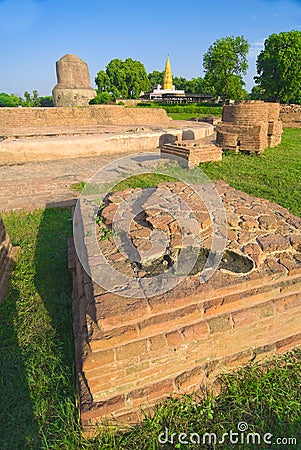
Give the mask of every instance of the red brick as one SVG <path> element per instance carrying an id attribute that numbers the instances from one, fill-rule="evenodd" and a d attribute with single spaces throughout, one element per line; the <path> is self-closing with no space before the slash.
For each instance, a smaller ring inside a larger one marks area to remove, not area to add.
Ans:
<path id="1" fill-rule="evenodd" d="M 269 234 L 269 235 L 262 237 L 260 237 L 257 239 L 262 249 L 265 253 L 277 251 L 282 251 L 290 248 L 290 241 L 288 237 L 286 237 L 279 235 L 273 234 Z"/>
<path id="2" fill-rule="evenodd" d="M 138 331 L 136 327 L 132 326 L 122 327 L 119 329 L 113 330 L 109 333 L 105 334 L 101 331 L 98 333 L 94 333 L 89 343 L 92 350 L 95 351 L 112 348 L 123 343 L 127 343 L 138 338 Z M 101 336 L 98 339 L 97 335 Z"/>
<path id="3" fill-rule="evenodd" d="M 105 365 L 110 364 L 114 361 L 114 353 L 112 349 L 108 350 L 90 353 L 83 361 L 83 372 L 88 371 L 96 367 Z"/>
<path id="4" fill-rule="evenodd" d="M 208 321 L 210 332 L 211 333 L 221 332 L 232 329 L 232 320 L 230 315 L 226 315 L 218 317 L 208 320 Z"/>
<path id="5" fill-rule="evenodd" d="M 115 349 L 116 357 L 117 360 L 128 359 L 130 358 L 139 356 L 147 352 L 147 340 L 145 339 L 143 340 L 137 341 L 117 348 Z"/>
<path id="6" fill-rule="evenodd" d="M 263 318 L 273 316 L 274 312 L 273 303 L 269 301 L 269 303 L 256 306 L 252 308 L 247 308 L 233 313 L 232 316 L 234 324 L 234 328 L 242 326 L 258 321 Z"/>
<path id="7" fill-rule="evenodd" d="M 236 367 L 240 365 L 245 364 L 249 362 L 253 359 L 254 355 L 253 351 L 249 349 L 248 350 L 242 351 L 238 353 L 234 354 L 231 355 L 224 358 L 224 364 L 228 367 Z"/>
<path id="8" fill-rule="evenodd" d="M 258 267 L 261 263 L 263 255 L 262 249 L 255 243 L 249 243 L 243 247 L 243 252 L 247 254 L 254 262 L 256 267 Z"/>
<path id="9" fill-rule="evenodd" d="M 166 332 L 171 329 L 175 329 L 184 326 L 189 323 L 194 322 L 201 318 L 202 314 L 198 306 L 199 305 L 192 305 L 168 313 L 162 314 L 157 315 L 145 320 L 139 324 L 140 332 L 140 336 L 147 336 L 153 334 L 157 334 Z"/>
<path id="10" fill-rule="evenodd" d="M 143 317 L 149 315 L 148 305 L 145 299 L 132 299 L 111 293 L 107 293 L 100 296 L 95 299 L 96 303 L 96 313 L 99 324 L 103 329 L 108 330 L 120 326 L 126 322 L 127 325 L 131 320 Z"/>
<path id="11" fill-rule="evenodd" d="M 166 335 L 167 343 L 169 346 L 174 348 L 179 346 L 183 344 L 184 343 L 184 339 L 182 333 L 179 331 L 176 331 L 169 333 Z"/>
<path id="12" fill-rule="evenodd" d="M 276 299 L 273 301 L 275 308 L 275 312 L 277 313 L 281 313 L 287 310 L 291 310 L 292 308 L 296 308 L 301 307 L 301 292 L 298 293 L 294 294 L 293 294 L 283 298 Z"/>
<path id="13" fill-rule="evenodd" d="M 301 333 L 297 333 L 299 334 L 293 335 L 283 339 L 276 342 L 276 348 L 278 353 L 282 353 L 292 349 L 301 345 Z"/>
<path id="14" fill-rule="evenodd" d="M 175 378 L 175 384 L 178 390 L 181 391 L 187 391 L 191 386 L 195 387 L 196 386 L 200 387 L 206 374 L 206 373 L 202 367 L 197 367 L 192 370 L 188 371 L 187 371 Z"/>
<path id="15" fill-rule="evenodd" d="M 204 338 L 209 335 L 209 329 L 207 321 L 203 321 L 184 328 L 183 333 L 186 342 L 187 341 L 196 340 Z"/>
<path id="16" fill-rule="evenodd" d="M 81 412 L 81 419 L 86 421 L 95 418 L 102 417 L 100 416 L 105 417 L 119 410 L 122 410 L 125 406 L 125 397 L 124 395 L 120 395 L 112 398 L 106 401 L 98 403 L 96 407 Z"/>
<path id="17" fill-rule="evenodd" d="M 166 336 L 163 334 L 160 335 L 151 337 L 149 340 L 149 343 L 150 351 L 159 351 L 165 348 L 166 348 L 167 343 L 166 340 Z"/>
<path id="18" fill-rule="evenodd" d="M 172 380 L 163 380 L 151 386 L 150 389 L 148 397 L 149 400 L 158 399 L 160 399 L 166 396 L 171 395 L 174 389 L 173 383 Z"/>

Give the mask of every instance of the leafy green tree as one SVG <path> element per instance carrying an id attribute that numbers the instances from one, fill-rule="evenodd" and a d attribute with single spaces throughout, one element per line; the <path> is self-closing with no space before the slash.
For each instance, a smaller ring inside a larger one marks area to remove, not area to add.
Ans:
<path id="1" fill-rule="evenodd" d="M 185 91 L 188 93 L 194 94 L 203 93 L 206 91 L 203 78 L 202 77 L 199 77 L 195 78 L 190 79 L 192 80 L 187 80 L 185 87 Z"/>
<path id="2" fill-rule="evenodd" d="M 272 101 L 279 101 L 285 103 L 301 103 L 301 73 L 300 69 L 301 63 L 301 32 L 293 30 L 288 32 L 282 32 L 278 34 L 271 34 L 265 41 L 264 48 L 257 57 L 257 70 L 258 76 L 254 77 L 255 83 L 259 86 L 263 93 L 263 98 Z"/>
<path id="3" fill-rule="evenodd" d="M 27 91 L 24 92 L 25 103 L 24 105 L 28 107 L 31 107 L 32 106 L 32 102 L 30 93 Z"/>
<path id="4" fill-rule="evenodd" d="M 261 86 L 256 85 L 252 87 L 251 93 L 248 94 L 247 98 L 250 100 L 263 100 L 264 98 L 264 91 L 259 87 Z"/>
<path id="5" fill-rule="evenodd" d="M 102 92 L 98 92 L 97 96 L 88 103 L 93 104 L 107 104 L 111 102 L 112 102 L 113 98 L 112 94 L 109 93 L 104 91 L 100 91 Z"/>
<path id="6" fill-rule="evenodd" d="M 95 79 L 95 82 L 98 88 L 98 92 L 107 92 L 112 95 L 113 98 L 138 98 L 142 91 L 148 91 L 150 87 L 150 83 L 145 70 L 144 66 L 141 62 L 128 58 L 126 60 L 114 59 L 106 66 L 106 71 L 99 71 Z"/>
<path id="7" fill-rule="evenodd" d="M 150 88 L 156 87 L 158 84 L 163 85 L 164 73 L 164 71 L 159 71 L 155 70 L 147 75 L 150 83 Z"/>
<path id="8" fill-rule="evenodd" d="M 231 36 L 216 40 L 209 48 L 205 54 L 203 60 L 203 65 L 205 72 L 204 80 L 207 86 L 213 94 L 222 98 L 223 102 L 227 99 L 239 100 L 245 97 L 246 92 L 243 88 L 244 84 L 243 77 L 246 73 L 248 67 L 247 58 L 247 54 L 249 49 L 249 45 L 246 39 L 242 36 L 235 37 Z"/>
<path id="9" fill-rule="evenodd" d="M 24 106 L 24 100 L 20 97 L 17 96 L 13 94 L 10 95 L 6 93 L 2 92 L 1 94 L 0 92 L 0 106 L 5 107 L 13 107 Z"/>
<path id="10" fill-rule="evenodd" d="M 37 90 L 33 90 L 32 105 L 32 106 L 39 107 L 40 105 L 40 98 Z"/>
<path id="11" fill-rule="evenodd" d="M 179 77 L 175 76 L 174 78 L 173 76 L 173 84 L 177 90 L 185 90 L 186 86 L 188 80 L 187 79 L 183 77 Z"/>
<path id="12" fill-rule="evenodd" d="M 43 97 L 39 97 L 39 99 L 40 105 L 38 106 L 45 107 L 51 107 L 55 106 L 53 104 L 53 100 L 52 96 L 45 96 Z"/>

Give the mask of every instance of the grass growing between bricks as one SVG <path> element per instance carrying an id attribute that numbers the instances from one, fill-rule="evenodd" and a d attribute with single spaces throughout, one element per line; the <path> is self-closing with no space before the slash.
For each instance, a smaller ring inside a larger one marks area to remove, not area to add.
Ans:
<path id="1" fill-rule="evenodd" d="M 154 418 L 147 418 L 141 425 L 119 433 L 109 428 L 101 432 L 97 438 L 90 440 L 83 439 L 80 432 L 75 384 L 71 297 L 72 285 L 67 266 L 67 237 L 72 235 L 71 209 L 48 209 L 25 213 L 3 214 L 5 224 L 13 244 L 21 246 L 5 305 L 0 305 L 0 397 L 1 401 L 0 418 L 0 450 L 51 449 L 149 450 L 158 449 L 196 449 L 301 448 L 300 418 L 301 414 L 301 350 L 297 350 L 261 365 L 253 364 L 238 371 L 221 377 L 221 394 L 215 398 L 208 392 L 204 398 L 185 397 L 178 399 L 168 399 L 155 409 Z M 200 167 L 211 177 L 224 179 L 234 186 L 251 194 L 278 202 L 294 213 L 301 216 L 301 188 L 300 184 L 301 154 L 301 130 L 285 130 L 282 144 L 258 157 L 243 155 L 225 155 L 222 162 L 205 164 Z M 273 434 L 272 443 L 278 438 L 297 438 L 297 445 L 274 444 L 270 446 L 264 445 L 230 444 L 229 440 L 217 445 L 180 444 L 175 437 L 174 443 L 158 445 L 158 436 L 168 428 L 169 436 L 173 433 L 197 433 L 201 436 L 205 433 L 215 433 L 221 440 L 223 433 L 236 432 L 238 423 L 245 421 L 253 432 Z M 143 181 L 131 179 L 129 185 L 144 187 Z M 152 179 L 148 178 L 145 184 L 151 186 Z"/>

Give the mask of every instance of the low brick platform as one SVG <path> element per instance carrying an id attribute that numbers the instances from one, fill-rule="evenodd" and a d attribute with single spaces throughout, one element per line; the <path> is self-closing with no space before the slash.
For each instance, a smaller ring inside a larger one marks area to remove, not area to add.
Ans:
<path id="1" fill-rule="evenodd" d="M 0 305 L 5 299 L 5 298 L 9 281 L 9 277 L 11 273 L 14 262 L 14 258 L 15 254 L 14 250 L 10 242 L 10 240 L 5 228 L 1 215 L 0 216 Z"/>
<path id="2" fill-rule="evenodd" d="M 124 297 L 116 292 L 108 292 L 91 280 L 82 267 L 74 250 L 73 243 L 69 241 L 69 267 L 73 275 L 73 299 L 76 364 L 80 398 L 81 422 L 85 432 L 90 433 L 95 425 L 105 419 L 114 419 L 119 424 L 133 423 L 143 418 L 141 407 L 148 409 L 156 402 L 170 395 L 197 391 L 202 387 L 212 387 L 218 375 L 250 361 L 262 359 L 288 350 L 301 344 L 300 320 L 301 301 L 301 220 L 279 205 L 253 197 L 232 188 L 224 182 L 216 182 L 216 186 L 226 211 L 228 232 L 226 249 L 218 269 L 206 283 L 201 282 L 199 274 L 211 244 L 212 226 L 208 211 L 191 189 L 180 183 L 161 184 L 151 194 L 165 197 L 162 191 L 182 199 L 192 208 L 197 218 L 202 253 L 193 269 L 178 286 L 161 295 L 154 296 L 145 294 L 145 298 Z M 115 269 L 135 279 L 151 278 L 156 272 L 167 270 L 171 263 L 176 263 L 179 252 L 183 246 L 178 225 L 172 217 L 154 209 L 148 209 L 131 223 L 129 238 L 138 251 L 148 251 L 152 233 L 161 230 L 167 237 L 166 251 L 148 265 L 133 264 L 115 244 L 113 234 L 106 240 L 102 240 L 103 227 L 110 229 L 117 207 L 135 191 L 129 190 L 109 195 L 106 207 L 102 211 L 102 229 L 98 233 L 98 245 L 105 257 Z M 87 255 L 89 267 L 103 269 L 96 252 Z M 90 235 L 84 230 L 86 246 Z"/>
<path id="3" fill-rule="evenodd" d="M 205 138 L 213 134 L 214 128 L 211 124 L 203 123 L 193 123 L 186 121 L 176 121 L 170 120 L 170 122 L 163 122 L 147 124 L 138 121 L 135 125 L 93 125 L 87 126 L 71 125 L 48 127 L 44 125 L 27 127 L 7 128 L 0 130 L 0 165 L 9 164 L 17 164 L 31 162 L 93 156 L 104 156 L 132 152 L 152 150 L 165 143 L 174 142 L 179 139 L 200 139 Z M 1 132 L 3 136 L 1 141 Z"/>
<path id="4" fill-rule="evenodd" d="M 220 147 L 216 146 L 214 141 L 210 138 L 211 139 L 206 139 L 197 141 L 193 141 L 189 140 L 182 142 L 177 142 L 173 144 L 166 144 L 160 147 L 161 154 L 165 157 L 169 156 L 183 159 L 188 164 L 184 164 L 188 167 L 198 166 L 200 163 L 212 161 L 218 161 L 222 160 L 222 150 Z"/>

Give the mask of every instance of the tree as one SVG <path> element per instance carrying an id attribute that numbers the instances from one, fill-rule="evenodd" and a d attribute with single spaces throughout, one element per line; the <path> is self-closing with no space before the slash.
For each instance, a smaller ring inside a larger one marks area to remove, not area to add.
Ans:
<path id="1" fill-rule="evenodd" d="M 150 83 L 150 86 L 151 88 L 156 87 L 160 84 L 162 87 L 163 83 L 164 75 L 164 71 L 159 71 L 155 70 L 147 75 Z"/>
<path id="2" fill-rule="evenodd" d="M 254 77 L 255 82 L 262 90 L 264 99 L 272 101 L 279 101 L 285 103 L 301 103 L 301 73 L 300 69 L 301 63 L 301 32 L 293 30 L 289 32 L 282 32 L 278 34 L 271 34 L 265 41 L 264 48 L 257 57 L 257 70 L 258 76 Z"/>
<path id="3" fill-rule="evenodd" d="M 29 107 L 32 106 L 31 97 L 30 93 L 27 91 L 25 91 L 24 94 L 25 102 L 25 106 Z"/>
<path id="4" fill-rule="evenodd" d="M 44 97 L 39 97 L 39 99 L 40 105 L 38 106 L 45 107 L 52 107 L 54 106 L 53 101 L 53 100 L 52 96 L 42 96 Z"/>
<path id="5" fill-rule="evenodd" d="M 10 95 L 6 93 L 2 92 L 1 94 L 0 92 L 0 106 L 5 107 L 13 107 L 24 106 L 24 100 L 20 97 L 17 96 L 13 94 Z"/>
<path id="6" fill-rule="evenodd" d="M 146 73 L 144 65 L 141 62 L 128 58 L 126 60 L 114 59 L 106 66 L 106 71 L 99 71 L 95 79 L 95 82 L 98 88 L 98 92 L 107 92 L 112 95 L 114 99 L 121 98 L 138 98 L 142 91 L 148 91 L 150 87 L 150 83 Z"/>
<path id="7" fill-rule="evenodd" d="M 98 92 L 96 97 L 94 99 L 90 100 L 89 104 L 107 104 L 111 102 L 112 102 L 113 98 L 112 94 L 109 93 L 104 91 L 100 91 L 102 92 Z"/>
<path id="8" fill-rule="evenodd" d="M 209 48 L 205 54 L 203 60 L 203 65 L 205 72 L 204 80 L 207 86 L 213 94 L 222 98 L 223 102 L 227 99 L 239 100 L 245 97 L 246 92 L 243 88 L 244 84 L 243 77 L 246 73 L 248 67 L 247 58 L 247 54 L 249 49 L 249 45 L 246 39 L 242 36 L 235 37 L 231 36 L 216 40 Z"/>
<path id="9" fill-rule="evenodd" d="M 254 86 L 253 86 L 250 94 L 248 94 L 248 99 L 253 100 L 263 100 L 264 98 L 264 93 L 260 86 L 256 85 Z"/>
<path id="10" fill-rule="evenodd" d="M 192 80 L 187 80 L 186 83 L 185 87 L 185 91 L 188 93 L 194 94 L 203 93 L 206 91 L 204 84 L 204 81 L 202 77 L 199 77 L 195 78 L 190 79 Z"/>

